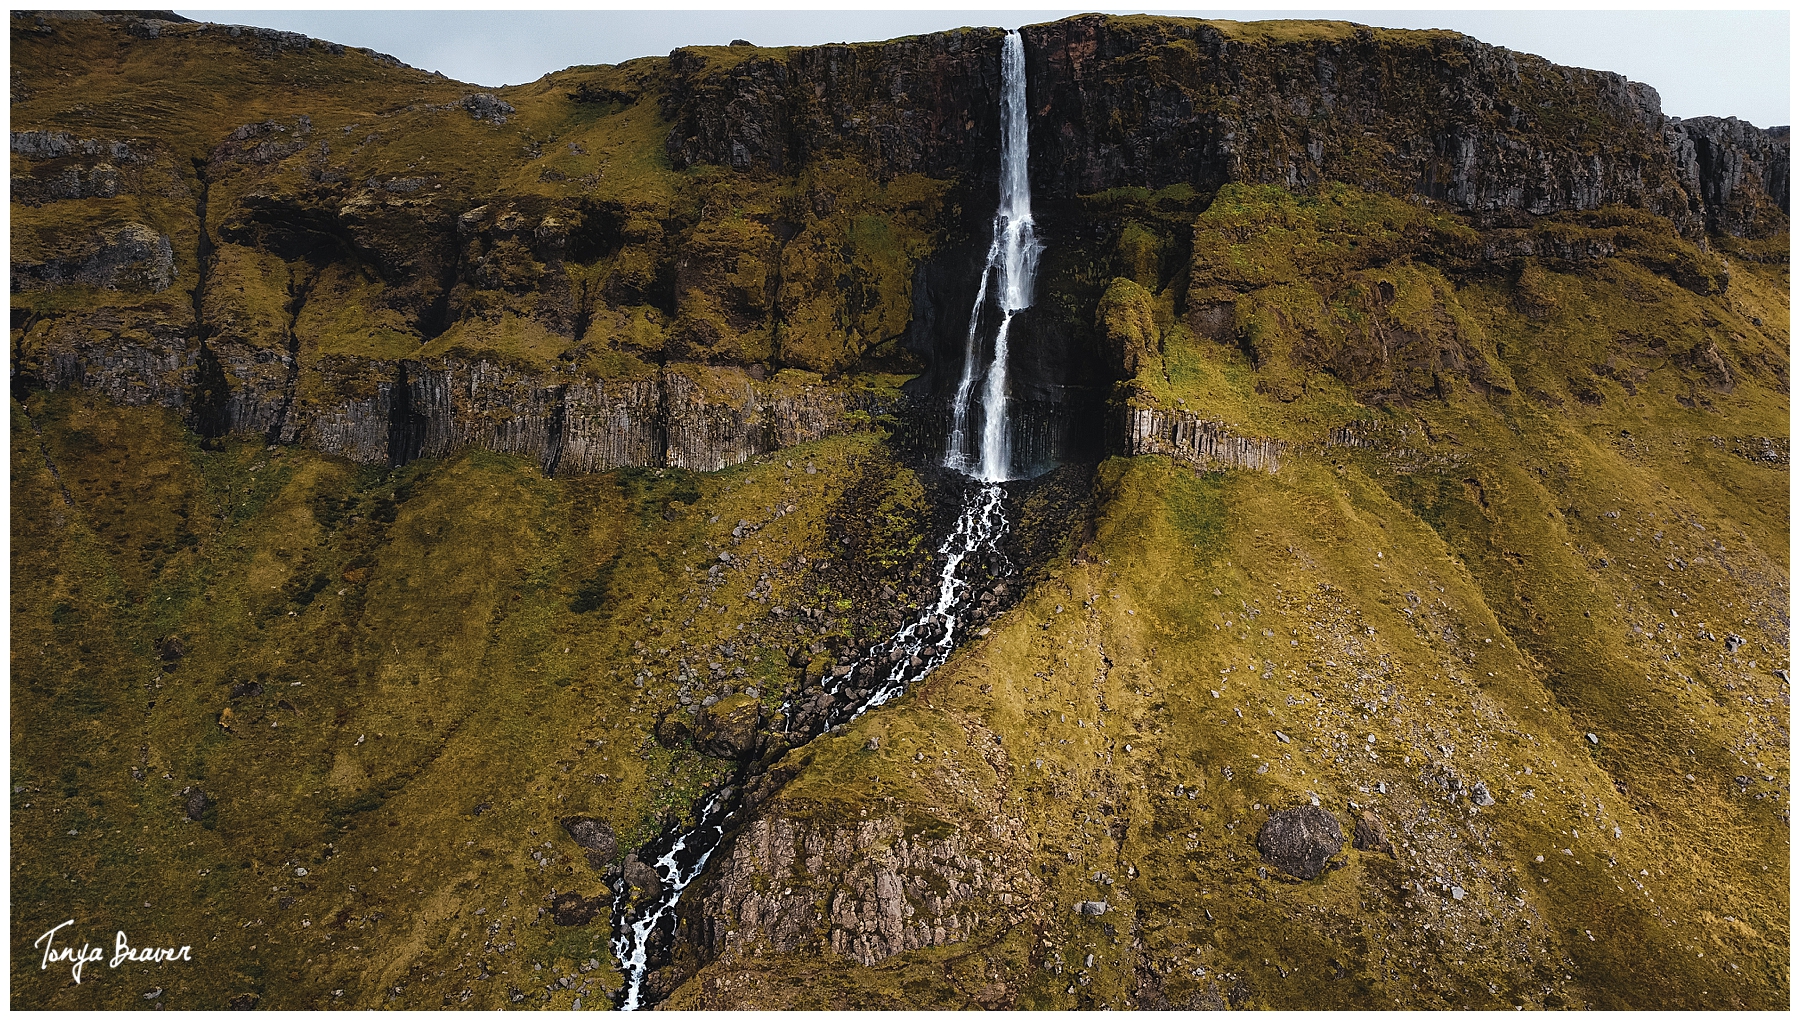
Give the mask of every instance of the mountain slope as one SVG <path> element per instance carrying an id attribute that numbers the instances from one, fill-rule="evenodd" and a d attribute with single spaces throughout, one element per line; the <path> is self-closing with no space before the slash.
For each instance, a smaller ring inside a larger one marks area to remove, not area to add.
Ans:
<path id="1" fill-rule="evenodd" d="M 903 697 L 815 738 L 806 704 L 936 596 L 943 541 L 967 482 L 938 466 L 996 188 L 998 29 L 815 48 L 698 47 L 488 93 L 319 39 L 137 14 L 13 14 L 12 928 L 67 944 L 192 945 L 193 963 L 68 966 L 15 957 L 16 1007 L 598 1007 L 620 988 L 612 904 L 657 884 L 638 852 L 722 785 L 744 782 L 745 816 L 680 902 L 676 939 L 652 957 L 651 1000 L 688 1008 L 1783 1007 L 1789 998 L 1788 131 L 1660 115 L 1652 89 L 1450 35 L 1324 23 L 1086 16 L 1024 29 L 1042 287 L 1015 326 L 1014 398 L 1022 429 L 1067 463 L 1007 488 L 1008 539 L 975 583 L 969 643 Z"/>

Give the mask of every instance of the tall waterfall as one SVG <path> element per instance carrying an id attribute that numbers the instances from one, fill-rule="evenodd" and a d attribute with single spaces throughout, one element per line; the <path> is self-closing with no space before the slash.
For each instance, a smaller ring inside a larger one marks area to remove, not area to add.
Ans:
<path id="1" fill-rule="evenodd" d="M 1001 482 L 1013 477 L 1008 414 L 1007 371 L 1009 330 L 1015 315 L 1032 304 L 1040 245 L 1036 240 L 1030 204 L 1024 53 L 1021 34 L 1016 30 L 1007 33 L 1003 44 L 1001 68 L 1001 154 L 998 206 L 993 223 L 993 236 L 969 322 L 963 370 L 953 401 L 951 441 L 945 465 L 988 483 Z M 981 326 L 991 287 L 996 292 L 1001 318 L 993 337 L 992 357 L 983 368 L 981 361 L 984 347 Z M 971 425 L 971 404 L 980 383 L 980 426 L 978 431 Z"/>
<path id="2" fill-rule="evenodd" d="M 994 220 L 994 236 L 970 321 L 964 370 L 956 395 L 951 448 L 945 466 L 973 478 L 962 494 L 962 512 L 936 553 L 942 558 L 937 599 L 910 622 L 826 683 L 827 703 L 817 730 L 783 736 L 803 741 L 816 732 L 835 728 L 903 694 L 909 686 L 946 662 L 967 633 L 981 578 L 1014 571 L 999 545 L 1010 526 L 1005 513 L 1005 482 L 1014 478 L 1007 419 L 1007 342 L 1012 317 L 1030 305 L 1039 247 L 1034 235 L 1029 198 L 1023 44 L 1018 31 L 1006 35 L 1002 52 L 1000 205 Z M 699 878 L 712 854 L 739 821 L 744 787 L 763 773 L 760 766 L 744 762 L 726 785 L 695 806 L 692 821 L 673 824 L 638 850 L 639 858 L 656 870 L 658 889 L 639 901 L 623 878 L 615 881 L 612 948 L 625 979 L 615 1002 L 623 1010 L 647 1006 L 646 981 L 675 939 L 677 905 L 685 889 Z M 1001 313 L 990 363 L 978 372 L 983 347 L 979 333 L 990 287 L 995 288 Z M 979 432 L 970 426 L 970 410 L 979 384 L 981 413 Z M 799 709 L 795 697 L 782 706 L 782 717 L 792 720 Z"/>

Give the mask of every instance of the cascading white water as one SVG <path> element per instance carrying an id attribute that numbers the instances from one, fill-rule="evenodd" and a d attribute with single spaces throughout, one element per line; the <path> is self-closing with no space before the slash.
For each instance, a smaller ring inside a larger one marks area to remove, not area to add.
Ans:
<path id="1" fill-rule="evenodd" d="M 1015 315 L 1031 304 L 1039 246 L 1034 235 L 1029 196 L 1023 43 L 1018 31 L 1005 36 L 1002 52 L 1000 203 L 994 221 L 994 234 L 970 323 L 964 369 L 955 397 L 951 446 L 945 465 L 982 483 L 964 491 L 962 511 L 938 552 L 944 559 L 936 602 L 889 639 L 869 649 L 862 661 L 828 688 L 836 701 L 822 723 L 827 730 L 902 695 L 909 686 L 944 663 L 955 650 L 969 609 L 972 568 L 1006 562 L 997 545 L 1008 529 L 1003 483 L 1013 478 L 1007 412 L 1007 366 L 1009 327 Z M 742 786 L 755 775 L 746 767 L 725 787 L 701 802 L 692 825 L 667 829 L 640 851 L 657 873 L 660 889 L 643 904 L 634 903 L 623 880 L 615 888 L 613 951 L 625 976 L 617 999 L 622 1010 L 643 1007 L 653 939 L 668 939 L 682 893 L 700 874 L 737 814 Z M 990 362 L 978 371 L 981 354 L 980 321 L 991 285 L 996 287 L 1001 314 Z M 979 434 L 970 425 L 971 406 L 978 381 L 981 386 Z M 795 707 L 790 699 L 782 713 L 791 719 Z M 853 688 L 850 676 L 867 677 Z"/>
<path id="2" fill-rule="evenodd" d="M 1018 31 L 1010 31 L 1004 39 L 1001 66 L 1001 157 L 998 205 L 993 224 L 993 235 L 968 328 L 963 369 L 952 405 L 952 431 L 945 465 L 989 483 L 1005 481 L 1013 477 L 1007 409 L 1009 337 L 1012 318 L 1032 304 L 1040 245 L 1036 240 L 1031 210 L 1028 161 L 1029 154 L 1023 42 Z M 1001 319 L 994 333 L 992 358 L 982 367 L 982 314 L 988 302 L 990 286 L 995 288 Z M 971 426 L 971 407 L 978 378 L 981 382 L 981 426 L 978 434 Z"/>

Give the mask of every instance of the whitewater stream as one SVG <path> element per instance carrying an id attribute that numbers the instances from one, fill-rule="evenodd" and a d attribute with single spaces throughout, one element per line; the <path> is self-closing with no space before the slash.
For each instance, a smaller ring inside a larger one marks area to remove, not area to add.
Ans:
<path id="1" fill-rule="evenodd" d="M 1039 250 L 1030 209 L 1024 58 L 1021 36 L 1014 30 L 1005 36 L 1002 51 L 1000 196 L 986 262 L 969 323 L 963 370 L 954 396 L 952 431 L 944 466 L 969 477 L 958 518 L 936 553 L 943 558 L 936 601 L 890 638 L 868 650 L 847 674 L 831 679 L 825 690 L 836 697 L 822 725 L 823 733 L 903 694 L 910 685 L 945 663 L 964 636 L 974 590 L 969 570 L 990 558 L 1001 559 L 997 545 L 1007 531 L 1004 483 L 1016 477 L 1008 428 L 1008 337 L 1014 316 L 1032 303 Z M 745 783 L 755 778 L 754 765 L 745 765 L 731 782 L 702 801 L 691 824 L 670 827 L 638 852 L 657 872 L 661 889 L 641 904 L 631 901 L 631 888 L 621 877 L 615 885 L 613 950 L 626 978 L 616 1002 L 624 1010 L 643 1008 L 653 945 L 673 937 L 677 904 L 736 822 Z M 982 319 L 991 293 L 997 296 L 1000 315 L 989 346 Z M 851 680 L 871 668 L 883 676 L 872 683 Z M 782 710 L 792 719 L 792 700 Z"/>

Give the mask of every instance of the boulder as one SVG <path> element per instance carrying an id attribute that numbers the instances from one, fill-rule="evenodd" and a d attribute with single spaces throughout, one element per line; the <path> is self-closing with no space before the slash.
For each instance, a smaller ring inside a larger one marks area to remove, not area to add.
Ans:
<path id="1" fill-rule="evenodd" d="M 692 733 L 687 721 L 681 718 L 681 714 L 675 711 L 670 711 L 660 716 L 655 726 L 655 736 L 658 743 L 666 748 L 684 747 Z"/>
<path id="2" fill-rule="evenodd" d="M 189 820 L 196 821 L 201 820 L 206 810 L 212 803 L 208 796 L 202 791 L 194 788 L 187 796 L 184 807 L 186 816 Z"/>
<path id="3" fill-rule="evenodd" d="M 646 900 L 654 898 L 660 892 L 661 878 L 653 866 L 641 861 L 635 852 L 626 857 L 622 870 L 623 876 L 627 883 L 638 892 L 640 898 Z"/>
<path id="4" fill-rule="evenodd" d="M 578 846 L 583 848 L 589 861 L 594 867 L 604 869 L 617 855 L 617 843 L 615 834 L 609 825 L 604 821 L 586 817 L 573 816 L 561 819 L 561 825 Z"/>
<path id="5" fill-rule="evenodd" d="M 592 919 L 606 910 L 608 901 L 602 897 L 586 898 L 574 892 L 567 892 L 556 895 L 552 903 L 553 920 L 557 926 L 580 926 L 588 924 Z"/>
<path id="6" fill-rule="evenodd" d="M 726 697 L 703 709 L 697 721 L 695 736 L 696 747 L 706 754 L 733 760 L 749 759 L 756 754 L 760 746 L 763 707 L 759 701 L 751 696 L 741 694 Z"/>
<path id="7" fill-rule="evenodd" d="M 1337 819 L 1328 811 L 1315 804 L 1274 812 L 1261 829 L 1257 839 L 1257 846 L 1264 860 L 1287 874 L 1303 880 L 1313 879 L 1324 871 L 1327 861 L 1343 848 L 1344 835 Z"/>

